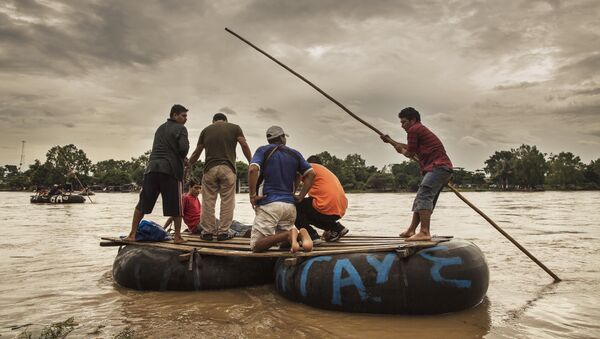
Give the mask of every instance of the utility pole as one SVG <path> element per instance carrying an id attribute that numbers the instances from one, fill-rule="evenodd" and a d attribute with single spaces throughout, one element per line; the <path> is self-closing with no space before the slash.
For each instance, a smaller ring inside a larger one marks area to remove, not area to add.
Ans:
<path id="1" fill-rule="evenodd" d="M 22 145 L 20 161 L 18 169 L 18 171 L 20 171 L 22 166 L 24 162 L 25 153 L 24 152 L 25 145 L 26 141 L 24 140 L 22 140 Z"/>

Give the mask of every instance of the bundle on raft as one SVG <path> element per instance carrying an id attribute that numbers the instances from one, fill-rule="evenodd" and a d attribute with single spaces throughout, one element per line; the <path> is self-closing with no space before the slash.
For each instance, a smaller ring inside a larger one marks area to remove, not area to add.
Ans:
<path id="1" fill-rule="evenodd" d="M 288 251 L 274 248 L 262 253 L 251 253 L 248 238 L 236 238 L 219 242 L 202 241 L 197 235 L 182 235 L 188 241 L 179 245 L 172 242 L 130 242 L 117 238 L 103 238 L 102 246 L 122 246 L 113 264 L 113 277 L 120 286 L 141 290 L 198 290 L 244 286 L 269 283 L 274 283 L 279 293 L 291 300 L 298 301 L 315 307 L 350 312 L 420 314 L 433 314 L 463 310 L 479 304 L 484 298 L 489 283 L 489 271 L 482 252 L 472 243 L 448 237 L 435 238 L 431 241 L 409 242 L 397 237 L 346 236 L 340 241 L 316 246 L 312 252 L 300 252 L 293 254 Z"/>
<path id="2" fill-rule="evenodd" d="M 44 195 L 35 195 L 31 196 L 30 203 L 40 203 L 61 204 L 80 203 L 84 203 L 86 199 L 80 195 L 61 194 L 59 195 L 54 195 L 50 196 Z"/>

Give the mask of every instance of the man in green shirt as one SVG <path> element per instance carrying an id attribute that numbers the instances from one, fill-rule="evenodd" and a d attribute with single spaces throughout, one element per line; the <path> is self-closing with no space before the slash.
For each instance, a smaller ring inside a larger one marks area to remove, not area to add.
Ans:
<path id="1" fill-rule="evenodd" d="M 201 238 L 205 240 L 212 240 L 215 235 L 218 241 L 230 239 L 229 230 L 232 222 L 235 203 L 236 171 L 236 147 L 239 142 L 246 159 L 250 162 L 252 154 L 240 126 L 228 122 L 224 113 L 218 113 L 213 116 L 213 123 L 205 128 L 201 133 L 195 150 L 190 157 L 188 165 L 188 170 L 196 163 L 203 150 L 206 149 L 205 161 L 202 180 L 202 203 L 203 209 L 201 225 L 202 227 Z M 221 200 L 220 211 L 220 220 L 219 225 L 216 224 L 215 213 L 215 206 L 218 194 Z"/>

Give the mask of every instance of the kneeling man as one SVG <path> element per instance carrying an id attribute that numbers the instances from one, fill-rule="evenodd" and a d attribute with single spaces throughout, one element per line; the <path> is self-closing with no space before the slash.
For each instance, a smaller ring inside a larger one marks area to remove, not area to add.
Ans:
<path id="1" fill-rule="evenodd" d="M 256 215 L 253 223 L 251 237 L 251 247 L 253 252 L 265 251 L 277 244 L 291 244 L 291 252 L 297 252 L 301 248 L 305 251 L 311 251 L 313 246 L 312 240 L 306 229 L 297 230 L 294 225 L 296 214 L 295 202 L 301 202 L 313 183 L 315 175 L 312 168 L 299 152 L 286 146 L 286 135 L 281 127 L 273 126 L 268 129 L 266 134 L 269 144 L 259 147 L 252 158 L 248 173 L 249 179 L 250 202 L 255 210 Z M 297 174 L 303 175 L 303 186 L 299 195 L 294 196 L 294 185 Z"/>

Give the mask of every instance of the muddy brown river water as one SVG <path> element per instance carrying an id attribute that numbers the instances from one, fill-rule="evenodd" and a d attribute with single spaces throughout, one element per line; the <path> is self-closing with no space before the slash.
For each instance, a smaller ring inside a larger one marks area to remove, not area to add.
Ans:
<path id="1" fill-rule="evenodd" d="M 136 194 L 98 194 L 92 197 L 96 204 L 54 205 L 31 205 L 27 193 L 0 192 L 0 325 L 0 338 L 15 338 L 24 328 L 12 329 L 24 325 L 33 332 L 51 323 L 74 317 L 77 325 L 68 338 L 109 338 L 129 327 L 140 338 L 275 338 L 279 337 L 316 338 L 599 338 L 600 332 L 600 192 L 470 192 L 463 194 L 479 207 L 564 280 L 554 285 L 551 278 L 452 193 L 443 193 L 432 221 L 433 234 L 452 235 L 472 241 L 483 250 L 490 269 L 490 283 L 487 295 L 482 304 L 462 312 L 432 316 L 377 315 L 330 312 L 291 302 L 278 295 L 272 285 L 216 291 L 186 292 L 143 292 L 122 288 L 112 282 L 111 267 L 118 248 L 99 248 L 100 237 L 126 234 L 137 198 Z M 413 194 L 349 194 L 350 209 L 343 222 L 354 235 L 396 235 L 409 221 Z M 249 224 L 253 214 L 246 194 L 237 196 L 236 219 Z M 148 219 L 162 223 L 165 219 L 159 205 Z"/>

